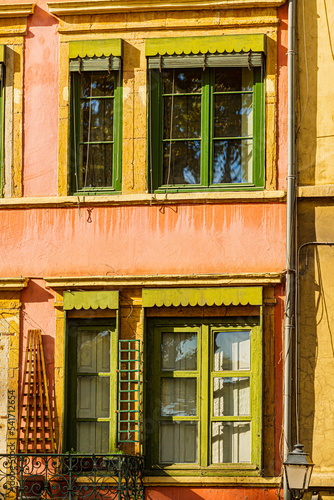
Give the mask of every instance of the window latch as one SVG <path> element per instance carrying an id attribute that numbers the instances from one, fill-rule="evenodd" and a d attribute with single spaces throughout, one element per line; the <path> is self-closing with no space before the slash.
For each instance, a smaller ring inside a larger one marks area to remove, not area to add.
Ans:
<path id="1" fill-rule="evenodd" d="M 206 69 L 206 54 L 203 54 L 203 71 L 207 70 Z"/>
<path id="2" fill-rule="evenodd" d="M 161 74 L 162 70 L 162 56 L 163 55 L 159 54 L 159 71 Z"/>

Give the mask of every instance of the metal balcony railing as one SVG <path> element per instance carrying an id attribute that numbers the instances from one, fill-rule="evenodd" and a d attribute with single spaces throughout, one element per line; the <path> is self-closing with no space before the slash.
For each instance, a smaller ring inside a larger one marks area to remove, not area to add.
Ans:
<path id="1" fill-rule="evenodd" d="M 144 500 L 144 494 L 142 478 L 144 465 L 142 457 L 122 454 L 100 455 L 70 454 L 21 454 L 0 454 L 0 500 L 66 500 Z"/>

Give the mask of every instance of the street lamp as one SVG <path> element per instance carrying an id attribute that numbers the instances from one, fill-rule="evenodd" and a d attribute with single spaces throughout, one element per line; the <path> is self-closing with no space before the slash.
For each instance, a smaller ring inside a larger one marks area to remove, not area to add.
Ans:
<path id="1" fill-rule="evenodd" d="M 303 444 L 296 444 L 293 451 L 289 453 L 287 459 L 283 464 L 288 485 L 289 490 L 292 492 L 294 498 L 297 500 L 301 499 L 304 493 L 308 488 L 314 463 L 313 465 L 308 454 L 303 451 Z"/>

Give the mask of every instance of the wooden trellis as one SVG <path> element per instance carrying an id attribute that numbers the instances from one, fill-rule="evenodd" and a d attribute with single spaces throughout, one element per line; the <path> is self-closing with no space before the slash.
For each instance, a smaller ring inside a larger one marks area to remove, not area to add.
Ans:
<path id="1" fill-rule="evenodd" d="M 19 417 L 18 440 L 18 452 L 29 453 L 56 452 L 56 448 L 49 397 L 46 375 L 41 330 L 29 330 L 28 333 L 26 353 L 24 365 L 23 382 L 20 405 Z"/>

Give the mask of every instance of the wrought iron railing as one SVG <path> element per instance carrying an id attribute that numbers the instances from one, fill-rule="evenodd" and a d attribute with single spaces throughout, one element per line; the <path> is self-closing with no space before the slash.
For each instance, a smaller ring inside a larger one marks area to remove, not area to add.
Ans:
<path id="1" fill-rule="evenodd" d="M 142 476 L 144 466 L 142 457 L 122 454 L 102 455 L 69 454 L 14 454 L 0 455 L 0 500 L 81 500 L 144 500 Z"/>

